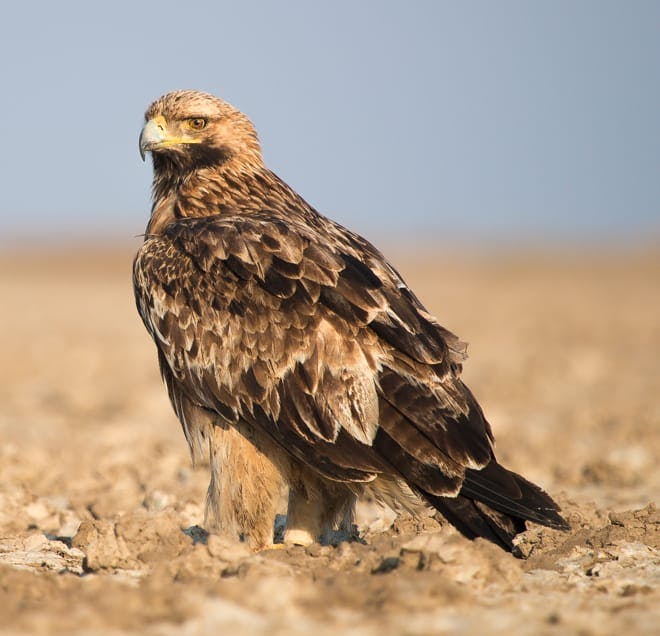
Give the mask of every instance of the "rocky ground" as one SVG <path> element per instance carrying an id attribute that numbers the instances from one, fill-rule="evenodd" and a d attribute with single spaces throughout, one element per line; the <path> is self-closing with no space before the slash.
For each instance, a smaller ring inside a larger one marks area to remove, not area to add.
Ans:
<path id="1" fill-rule="evenodd" d="M 515 558 L 487 542 L 469 542 L 437 519 L 396 518 L 366 502 L 359 510 L 364 542 L 252 553 L 243 546 L 202 530 L 207 467 L 192 469 L 183 438 L 158 377 L 154 351 L 133 308 L 128 250 L 5 253 L 0 259 L 0 612 L 3 634 L 205 634 L 209 633 L 282 634 L 573 634 L 656 633 L 660 622 L 660 514 L 654 504 L 660 491 L 660 260 L 658 253 L 457 255 L 392 255 L 395 263 L 440 321 L 471 343 L 465 374 L 495 429 L 499 461 L 547 488 L 560 502 L 573 527 L 569 534 L 535 527 L 519 537 Z"/>

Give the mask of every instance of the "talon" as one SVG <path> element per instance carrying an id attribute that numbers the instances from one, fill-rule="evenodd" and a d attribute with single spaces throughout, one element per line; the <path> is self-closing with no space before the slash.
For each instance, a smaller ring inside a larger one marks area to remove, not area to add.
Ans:
<path id="1" fill-rule="evenodd" d="M 273 550 L 286 550 L 289 546 L 283 543 L 278 543 L 270 545 L 264 547 L 256 548 L 253 551 L 256 553 Z"/>

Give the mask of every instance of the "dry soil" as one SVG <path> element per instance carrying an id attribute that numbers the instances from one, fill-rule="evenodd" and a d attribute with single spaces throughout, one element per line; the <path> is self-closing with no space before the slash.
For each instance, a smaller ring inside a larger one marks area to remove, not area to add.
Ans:
<path id="1" fill-rule="evenodd" d="M 395 253 L 392 259 L 440 321 L 471 344 L 465 375 L 494 427 L 500 461 L 543 486 L 559 500 L 573 527 L 569 534 L 535 527 L 519 537 L 516 558 L 483 541 L 468 542 L 439 519 L 396 518 L 366 502 L 359 510 L 363 542 L 251 553 L 243 545 L 205 532 L 202 527 L 207 466 L 191 467 L 186 446 L 158 376 L 154 349 L 133 308 L 129 251 L 105 249 L 35 250 L 7 252 L 0 258 L 0 614 L 2 634 L 221 634 L 427 634 L 652 634 L 660 624 L 660 515 L 654 504 L 660 491 L 660 259 L 657 252 L 503 254 Z"/>

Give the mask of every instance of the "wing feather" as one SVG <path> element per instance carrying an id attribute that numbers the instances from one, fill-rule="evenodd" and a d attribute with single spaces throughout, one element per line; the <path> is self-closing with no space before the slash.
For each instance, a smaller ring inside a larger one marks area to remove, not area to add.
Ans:
<path id="1" fill-rule="evenodd" d="M 173 402 L 185 400 L 205 414 L 214 413 L 227 423 L 242 421 L 261 428 L 296 457 L 330 478 L 342 481 L 369 481 L 382 472 L 404 476 L 417 488 L 439 496 L 458 492 L 466 467 L 482 466 L 492 458 L 489 426 L 455 374 L 465 353 L 459 340 L 434 322 L 400 277 L 371 245 L 328 221 L 327 231 L 280 220 L 271 213 L 255 211 L 254 215 L 230 215 L 180 220 L 170 225 L 163 234 L 148 238 L 136 257 L 134 276 L 138 308 L 161 353 L 161 364 L 176 390 Z M 185 430 L 190 420 L 180 406 L 177 411 Z M 185 431 L 192 449 L 194 435 Z"/>

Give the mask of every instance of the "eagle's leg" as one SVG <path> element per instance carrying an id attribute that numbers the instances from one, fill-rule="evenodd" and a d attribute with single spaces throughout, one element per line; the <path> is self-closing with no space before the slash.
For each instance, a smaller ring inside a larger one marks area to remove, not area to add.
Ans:
<path id="1" fill-rule="evenodd" d="M 322 502 L 317 498 L 309 498 L 303 488 L 300 490 L 290 486 L 286 528 L 284 532 L 284 543 L 289 544 L 302 545 L 306 546 L 320 540 L 322 532 Z"/>
<path id="2" fill-rule="evenodd" d="M 259 550 L 273 546 L 274 521 L 281 499 L 283 480 L 281 469 L 263 452 L 233 427 L 223 428 L 215 425 L 211 447 L 211 480 L 208 491 L 205 524 L 207 529 L 225 534 L 246 542 L 252 549 Z"/>
<path id="3" fill-rule="evenodd" d="M 308 471 L 302 471 L 308 473 L 305 480 L 296 481 L 290 485 L 286 527 L 284 534 L 284 542 L 288 544 L 307 545 L 319 541 L 326 544 L 349 539 L 352 533 L 356 500 L 356 495 L 343 484 L 326 481 L 316 476 L 310 476 Z"/>

